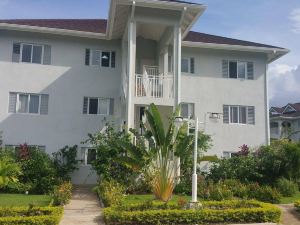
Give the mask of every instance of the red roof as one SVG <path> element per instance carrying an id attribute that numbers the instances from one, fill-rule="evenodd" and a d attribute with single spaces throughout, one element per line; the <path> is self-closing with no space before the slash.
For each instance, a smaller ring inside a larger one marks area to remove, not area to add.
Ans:
<path id="1" fill-rule="evenodd" d="M 101 19 L 13 19 L 11 20 L 0 20 L 0 23 L 6 23 L 20 25 L 24 25 L 41 27 L 62 29 L 98 33 L 106 33 L 107 25 L 107 20 Z M 279 47 L 263 44 L 224 37 L 191 31 L 190 31 L 186 37 L 185 37 L 184 41 L 197 42 L 209 43 L 220 44 L 236 45 L 249 46 L 259 47 L 274 48 L 279 48 Z M 171 1 L 169 0 L 162 0 L 165 1 Z"/>

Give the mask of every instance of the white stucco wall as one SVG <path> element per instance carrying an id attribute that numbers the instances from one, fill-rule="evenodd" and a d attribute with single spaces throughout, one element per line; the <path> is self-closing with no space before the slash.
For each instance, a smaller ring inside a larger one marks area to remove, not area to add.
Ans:
<path id="1" fill-rule="evenodd" d="M 199 127 L 204 128 L 205 132 L 213 137 L 213 147 L 206 153 L 209 155 L 215 155 L 222 156 L 224 151 L 229 152 L 238 151 L 238 147 L 246 143 L 249 147 L 254 147 L 267 143 L 266 111 L 265 88 L 266 59 L 264 55 L 260 54 L 237 52 L 233 52 L 217 50 L 197 49 L 183 48 L 182 53 L 183 57 L 195 57 L 195 74 L 182 74 L 182 82 L 181 101 L 195 103 L 195 114 L 199 117 L 199 121 L 205 123 Z M 255 106 L 255 125 L 224 124 L 222 116 L 218 121 L 210 119 L 208 112 L 223 113 L 223 104 L 228 105 L 236 105 Z M 229 79 L 222 77 L 222 59 L 249 61 L 254 62 L 254 80 Z"/>
<path id="2" fill-rule="evenodd" d="M 1 104 L 0 111 L 0 130 L 3 131 L 3 137 L 4 145 L 18 145 L 25 142 L 31 145 L 41 145 L 46 146 L 46 152 L 51 153 L 67 145 L 74 145 L 85 146 L 80 143 L 86 139 L 88 133 L 92 133 L 102 128 L 105 123 L 105 117 L 97 115 L 83 115 L 83 96 L 115 98 L 114 116 L 119 118 L 120 114 L 119 100 L 121 72 L 120 42 L 116 41 L 108 41 L 76 39 L 70 39 L 48 35 L 29 34 L 13 32 L 7 32 L 1 31 L 0 36 L 0 100 Z M 49 94 L 49 110 L 48 115 L 12 114 L 8 114 L 8 96 L 11 91 L 17 92 Z M 11 63 L 13 41 L 45 44 L 49 44 L 52 48 L 52 65 L 38 65 L 22 63 Z M 86 48 L 116 51 L 116 68 L 103 68 L 99 67 L 85 66 L 85 50 Z M 90 166 L 84 166 L 77 172 L 79 175 L 74 176 L 74 182 L 78 183 L 87 182 L 95 182 L 95 178 L 91 175 L 86 181 L 86 176 L 89 172 Z M 114 119 L 109 116 L 107 120 Z"/>

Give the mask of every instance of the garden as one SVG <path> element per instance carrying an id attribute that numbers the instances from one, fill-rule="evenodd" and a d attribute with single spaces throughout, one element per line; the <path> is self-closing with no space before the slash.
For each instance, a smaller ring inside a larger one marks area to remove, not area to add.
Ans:
<path id="1" fill-rule="evenodd" d="M 25 224 L 58 225 L 64 211 L 62 206 L 69 202 L 72 194 L 72 185 L 70 182 L 70 175 L 77 167 L 76 154 L 77 150 L 77 146 L 71 147 L 66 147 L 62 149 L 50 156 L 43 151 L 37 148 L 31 147 L 26 144 L 22 144 L 18 148 L 14 149 L 5 148 L 0 151 L 0 224 L 10 225 Z"/>
<path id="2" fill-rule="evenodd" d="M 251 149 L 246 145 L 241 146 L 239 150 L 231 159 L 219 159 L 214 156 L 203 156 L 211 144 L 211 137 L 199 131 L 198 137 L 198 161 L 211 161 L 212 165 L 208 173 L 202 173 L 198 167 L 198 204 L 191 204 L 193 156 L 194 136 L 188 134 L 188 124 L 184 123 L 179 127 L 175 126 L 176 111 L 167 126 L 163 122 L 156 106 L 152 104 L 146 111 L 147 122 L 141 126 L 145 132 L 142 136 L 133 129 L 128 133 L 115 131 L 112 127 L 108 126 L 105 133 L 90 134 L 87 141 L 92 144 L 97 151 L 97 157 L 92 166 L 99 176 L 99 183 L 94 189 L 105 207 L 104 212 L 104 217 L 106 224 L 203 224 L 280 222 L 281 210 L 274 204 L 281 203 L 292 203 L 296 201 L 299 195 L 300 149 L 300 143 L 293 143 L 283 140 L 274 142 L 269 146 L 262 146 L 256 149 Z"/>

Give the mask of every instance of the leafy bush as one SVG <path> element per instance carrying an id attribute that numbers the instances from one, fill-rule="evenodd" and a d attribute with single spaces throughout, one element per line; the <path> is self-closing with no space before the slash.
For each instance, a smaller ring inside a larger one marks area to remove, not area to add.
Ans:
<path id="1" fill-rule="evenodd" d="M 4 188 L 10 183 L 14 183 L 18 182 L 18 178 L 21 174 L 21 170 L 19 164 L 14 161 L 14 159 L 8 156 L 5 156 L 0 158 L 0 188 Z"/>
<path id="2" fill-rule="evenodd" d="M 228 180 L 224 180 L 224 185 L 225 185 L 232 191 L 234 196 L 243 199 L 247 199 L 248 197 L 248 189 L 247 185 L 243 184 L 237 180 L 229 179 Z"/>
<path id="3" fill-rule="evenodd" d="M 9 182 L 7 186 L 6 187 L 1 189 L 2 192 L 5 193 L 18 193 L 23 194 L 32 189 L 32 184 L 28 183 L 14 182 Z"/>
<path id="4" fill-rule="evenodd" d="M 297 211 L 300 211 L 300 200 L 299 200 L 295 202 L 294 205 Z"/>
<path id="5" fill-rule="evenodd" d="M 100 198 L 103 202 L 105 206 L 112 206 L 121 205 L 125 198 L 125 190 L 124 186 L 120 184 L 116 181 L 115 180 L 112 180 L 108 181 L 103 181 L 98 184 L 97 189 L 96 189 Z"/>
<path id="6" fill-rule="evenodd" d="M 295 183 L 285 178 L 280 178 L 276 183 L 276 187 L 279 191 L 284 197 L 291 197 L 295 195 L 297 193 L 298 189 L 298 185 Z"/>
<path id="7" fill-rule="evenodd" d="M 55 187 L 52 196 L 53 200 L 53 204 L 57 206 L 59 206 L 66 205 L 70 200 L 72 196 L 72 188 L 73 188 L 71 183 L 69 182 L 65 182 L 60 185 Z"/>
<path id="8" fill-rule="evenodd" d="M 248 194 L 249 198 L 252 198 L 260 201 L 272 203 L 279 203 L 280 201 L 281 196 L 280 192 L 276 189 L 266 185 L 264 186 L 260 186 L 259 184 L 255 183 L 253 184 L 249 184 L 248 187 Z"/>
<path id="9" fill-rule="evenodd" d="M 181 206 L 171 205 L 166 209 L 162 209 L 167 207 L 166 204 L 156 205 L 149 209 L 138 209 L 142 205 L 127 206 L 123 209 L 113 207 L 104 209 L 104 217 L 106 224 L 110 225 L 119 224 L 128 225 L 139 224 L 143 225 L 170 224 L 196 224 L 225 223 L 245 223 L 268 222 L 279 222 L 281 213 L 280 209 L 268 203 L 262 203 L 255 201 L 225 201 L 221 202 L 203 202 L 203 209 L 193 210 L 183 210 L 178 208 Z"/>
<path id="10" fill-rule="evenodd" d="M 207 181 L 209 182 L 200 182 L 200 184 L 198 186 L 198 191 L 200 198 L 202 198 L 208 200 L 214 200 L 218 201 L 225 200 L 229 200 L 233 198 L 233 193 L 225 184 L 221 182 L 217 183 L 213 183 L 212 181 Z"/>
<path id="11" fill-rule="evenodd" d="M 29 207 L 31 208 L 19 207 L 16 207 L 12 208 L 0 208 L 0 225 L 22 225 L 26 224 L 35 225 L 58 225 L 62 215 L 63 211 L 64 210 L 60 207 L 49 207 L 35 208 Z"/>

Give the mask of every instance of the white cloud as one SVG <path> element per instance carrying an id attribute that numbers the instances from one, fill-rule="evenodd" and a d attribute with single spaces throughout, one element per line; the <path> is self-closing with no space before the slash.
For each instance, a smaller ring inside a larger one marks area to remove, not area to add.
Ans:
<path id="1" fill-rule="evenodd" d="M 293 23 L 293 27 L 292 31 L 296 33 L 300 33 L 300 8 L 295 8 L 297 9 L 293 9 L 289 16 L 289 18 Z"/>
<path id="2" fill-rule="evenodd" d="M 271 106 L 281 106 L 287 104 L 287 103 L 300 102 L 300 66 L 292 66 L 285 64 L 275 64 L 268 70 L 269 76 L 269 92 L 270 102 Z"/>

